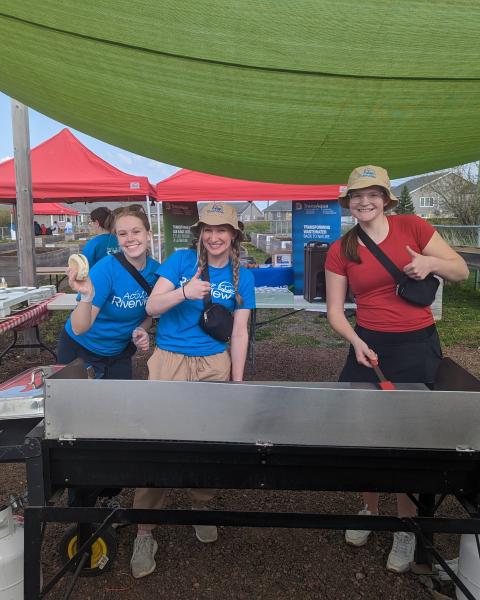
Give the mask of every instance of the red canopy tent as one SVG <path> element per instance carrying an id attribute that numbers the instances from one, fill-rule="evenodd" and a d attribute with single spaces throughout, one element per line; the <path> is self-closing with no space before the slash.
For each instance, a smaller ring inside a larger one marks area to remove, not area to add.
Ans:
<path id="1" fill-rule="evenodd" d="M 71 208 L 63 206 L 57 203 L 49 203 L 46 202 L 42 203 L 33 203 L 33 215 L 57 215 L 76 216 L 80 214 L 79 212 Z"/>
<path id="2" fill-rule="evenodd" d="M 149 196 L 155 196 L 155 192 L 147 177 L 127 174 L 103 160 L 81 143 L 66 127 L 57 134 L 31 150 L 32 196 L 38 202 L 47 202 L 54 199 L 64 202 L 133 201 L 138 201 Z M 14 158 L 0 164 L 0 202 L 15 203 L 16 198 Z"/>
<path id="3" fill-rule="evenodd" d="M 318 200 L 336 200 L 343 186 L 339 185 L 302 185 L 278 184 L 241 180 L 206 174 L 190 170 L 182 169 L 156 185 L 156 196 L 158 201 L 180 202 L 185 201 L 283 201 Z"/>

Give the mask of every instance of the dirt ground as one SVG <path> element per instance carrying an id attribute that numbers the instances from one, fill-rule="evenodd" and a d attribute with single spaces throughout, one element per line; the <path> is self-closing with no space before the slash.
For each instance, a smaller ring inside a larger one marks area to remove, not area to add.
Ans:
<path id="1" fill-rule="evenodd" d="M 412 574 L 396 575 L 386 572 L 385 565 L 391 542 L 391 533 L 374 533 L 365 547 L 357 549 L 345 545 L 342 531 L 235 528 L 220 527 L 219 538 L 215 544 L 205 545 L 196 540 L 192 528 L 180 526 L 167 526 L 156 529 L 155 534 L 159 546 L 156 571 L 144 579 L 134 580 L 129 573 L 129 561 L 135 531 L 133 526 L 117 530 L 118 554 L 113 569 L 95 578 L 81 578 L 71 597 L 75 600 L 112 599 L 127 600 L 142 599 L 191 600 L 296 600 L 300 599 L 351 600 L 421 600 L 433 597 L 419 577 Z M 346 355 L 346 346 L 328 344 L 315 347 L 290 347 L 271 338 L 256 343 L 256 371 L 247 373 L 247 378 L 259 381 L 335 381 Z M 361 506 L 360 495 L 345 493 L 239 491 L 220 491 L 210 505 L 214 508 L 233 510 L 267 510 L 342 513 L 356 513 Z M 45 581 L 59 568 L 58 545 L 64 526 L 50 523 L 46 531 L 43 546 L 43 569 Z M 0 498 L 26 490 L 26 481 L 24 465 L 0 464 Z M 2 381 L 35 364 L 51 364 L 51 358 L 46 352 L 33 359 L 11 352 L 3 363 L 0 377 Z M 453 346 L 445 353 L 473 374 L 480 378 L 480 351 Z M 458 536 L 437 536 L 437 545 L 447 558 L 453 558 L 458 553 Z M 170 506 L 187 508 L 189 504 L 184 491 L 173 491 Z M 442 516 L 461 515 L 461 509 L 449 499 L 438 512 Z M 144 378 L 146 373 L 146 356 L 135 358 L 135 378 Z M 56 600 L 63 597 L 68 581 L 68 577 L 46 597 Z M 394 514 L 393 497 L 384 496 L 381 505 L 383 513 Z M 123 490 L 121 503 L 128 508 L 131 504 L 133 490 Z M 448 586 L 443 592 L 452 593 Z"/>

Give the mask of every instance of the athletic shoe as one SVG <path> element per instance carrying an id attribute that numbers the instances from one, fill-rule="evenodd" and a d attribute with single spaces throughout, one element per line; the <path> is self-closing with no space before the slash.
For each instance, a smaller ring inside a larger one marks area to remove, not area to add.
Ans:
<path id="1" fill-rule="evenodd" d="M 216 526 L 212 525 L 193 525 L 196 537 L 200 542 L 205 543 L 212 543 L 218 540 L 218 531 Z M 193 507 L 192 510 L 208 510 L 208 508 L 204 507 Z"/>
<path id="2" fill-rule="evenodd" d="M 371 532 L 370 530 L 345 530 L 345 540 L 348 544 L 356 547 L 360 547 L 366 544 L 369 536 Z M 367 507 L 365 507 L 359 511 L 358 515 L 366 515 L 370 516 L 379 514 L 369 511 Z"/>
<path id="3" fill-rule="evenodd" d="M 156 553 L 158 549 L 158 545 L 152 535 L 140 535 L 135 538 L 133 552 L 130 563 L 132 574 L 134 578 L 142 578 L 152 573 L 156 567 L 156 563 L 154 559 Z"/>
<path id="4" fill-rule="evenodd" d="M 416 542 L 415 534 L 408 532 L 395 532 L 391 551 L 388 557 L 387 564 L 387 570 L 398 573 L 402 573 L 408 571 L 414 559 L 414 557 Z"/>

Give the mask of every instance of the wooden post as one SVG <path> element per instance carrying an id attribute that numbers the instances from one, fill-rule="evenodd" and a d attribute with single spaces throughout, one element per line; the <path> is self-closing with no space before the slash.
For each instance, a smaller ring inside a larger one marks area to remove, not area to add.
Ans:
<path id="1" fill-rule="evenodd" d="M 35 250 L 33 226 L 33 208 L 31 174 L 29 128 L 27 107 L 13 99 L 11 100 L 14 153 L 14 159 L 16 183 L 17 244 L 20 286 L 36 286 L 36 273 Z"/>
<path id="2" fill-rule="evenodd" d="M 30 148 L 28 107 L 12 98 L 11 102 L 15 173 L 16 181 L 17 250 L 20 286 L 36 286 L 36 271 L 35 248 L 33 225 L 33 207 L 30 156 Z M 23 339 L 25 344 L 35 343 L 34 328 L 23 331 Z M 38 350 L 26 349 L 27 355 L 38 354 Z"/>

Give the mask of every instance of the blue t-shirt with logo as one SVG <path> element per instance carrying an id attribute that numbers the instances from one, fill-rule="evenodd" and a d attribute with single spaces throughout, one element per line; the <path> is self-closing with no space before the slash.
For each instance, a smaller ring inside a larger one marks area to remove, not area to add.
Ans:
<path id="1" fill-rule="evenodd" d="M 106 234 L 101 234 L 89 240 L 82 249 L 82 254 L 87 257 L 90 268 L 101 259 L 109 254 L 113 254 L 119 251 L 118 241 L 115 235 L 110 233 L 104 233 Z"/>
<path id="2" fill-rule="evenodd" d="M 157 327 L 156 344 L 161 349 L 190 356 L 208 356 L 222 352 L 226 349 L 227 344 L 214 339 L 203 331 L 199 325 L 199 321 L 205 304 L 202 300 L 185 300 L 160 316 Z M 231 262 L 224 267 L 220 268 L 209 266 L 212 302 L 221 304 L 231 311 L 235 309 L 255 309 L 255 293 L 253 275 L 246 269 L 240 266 L 238 291 L 243 301 L 241 306 L 236 306 L 232 267 Z M 157 271 L 158 275 L 167 279 L 177 288 L 187 283 L 196 273 L 198 269 L 197 256 L 195 250 L 176 250 L 165 262 L 160 265 Z"/>
<path id="3" fill-rule="evenodd" d="M 95 291 L 93 302 L 100 310 L 91 328 L 83 334 L 77 335 L 73 332 L 70 319 L 66 322 L 65 329 L 71 338 L 91 352 L 104 356 L 110 356 L 118 354 L 124 350 L 130 341 L 134 329 L 141 324 L 146 317 L 146 304 L 148 297 L 146 292 L 141 286 L 113 255 L 102 258 L 92 269 L 90 275 Z M 139 272 L 153 288 L 158 278 L 157 271 L 159 266 L 159 262 L 148 256 L 145 268 Z"/>

